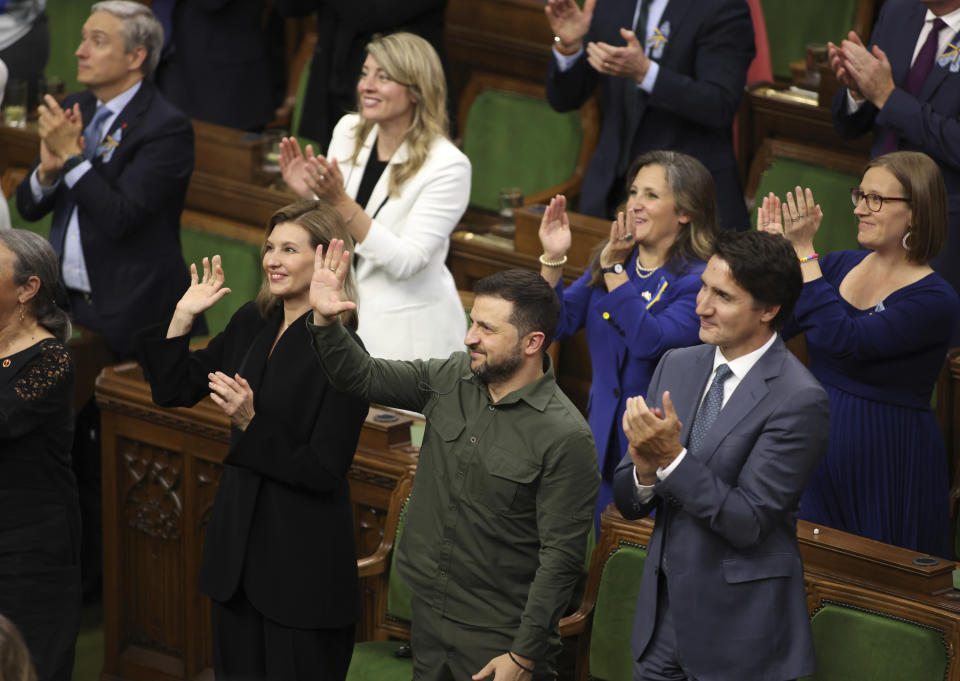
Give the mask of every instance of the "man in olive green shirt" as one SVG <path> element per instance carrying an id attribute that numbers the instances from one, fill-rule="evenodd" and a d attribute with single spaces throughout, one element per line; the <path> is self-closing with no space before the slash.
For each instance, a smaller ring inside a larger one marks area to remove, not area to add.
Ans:
<path id="1" fill-rule="evenodd" d="M 557 625 L 580 575 L 599 482 L 595 444 L 584 418 L 557 386 L 546 348 L 556 327 L 560 305 L 552 289 L 537 273 L 514 270 L 480 280 L 465 342 L 470 352 L 458 352 L 445 359 L 392 361 L 369 358 L 336 321 L 337 313 L 353 307 L 339 293 L 349 265 L 348 255 L 335 240 L 323 259 L 318 256 L 310 297 L 316 325 L 310 325 L 320 361 L 336 389 L 376 402 L 424 413 L 427 424 L 397 560 L 399 573 L 414 592 L 412 647 L 416 680 L 519 679 L 551 679 L 559 642 Z"/>

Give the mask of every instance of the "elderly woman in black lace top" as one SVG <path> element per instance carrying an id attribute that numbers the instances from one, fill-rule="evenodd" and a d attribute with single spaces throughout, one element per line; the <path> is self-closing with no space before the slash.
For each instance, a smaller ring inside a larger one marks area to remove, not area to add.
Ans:
<path id="1" fill-rule="evenodd" d="M 39 681 L 70 679 L 81 603 L 79 557 L 80 522 L 76 482 L 70 464 L 73 424 L 72 404 L 74 379 L 73 361 L 64 344 L 72 332 L 68 316 L 56 303 L 64 299 L 56 256 L 46 239 L 24 230 L 4 230 L 0 232 L 0 611 L 20 628 L 36 666 Z"/>

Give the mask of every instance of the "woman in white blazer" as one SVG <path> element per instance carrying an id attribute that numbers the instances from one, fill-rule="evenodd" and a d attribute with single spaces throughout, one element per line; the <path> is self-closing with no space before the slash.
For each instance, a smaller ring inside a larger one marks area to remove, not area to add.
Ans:
<path id="1" fill-rule="evenodd" d="M 431 44 L 416 35 L 400 32 L 371 41 L 358 84 L 358 113 L 345 115 L 335 127 L 327 156 L 315 155 L 309 144 L 304 155 L 294 137 L 281 142 L 280 163 L 285 181 L 299 196 L 325 198 L 341 213 L 356 243 L 359 326 L 358 333 L 372 356 L 396 359 L 443 357 L 462 349 L 467 324 L 452 275 L 444 264 L 449 246 L 449 237 L 465 211 L 469 199 L 471 170 L 469 160 L 447 138 L 446 85 L 439 59 Z"/>

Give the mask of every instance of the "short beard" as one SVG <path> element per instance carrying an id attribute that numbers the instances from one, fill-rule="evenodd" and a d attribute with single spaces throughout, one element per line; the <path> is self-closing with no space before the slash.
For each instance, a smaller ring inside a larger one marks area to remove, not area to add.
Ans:
<path id="1" fill-rule="evenodd" d="M 471 367 L 471 370 L 478 379 L 488 385 L 501 383 L 510 378 L 514 375 L 524 360 L 518 344 L 516 351 L 499 362 L 495 363 L 484 361 L 479 367 L 475 368 Z"/>

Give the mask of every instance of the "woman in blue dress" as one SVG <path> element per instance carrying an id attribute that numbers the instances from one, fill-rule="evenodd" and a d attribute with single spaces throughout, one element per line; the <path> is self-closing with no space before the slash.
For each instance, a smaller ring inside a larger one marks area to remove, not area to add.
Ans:
<path id="1" fill-rule="evenodd" d="M 858 187 L 851 190 L 861 251 L 834 252 L 819 260 L 812 245 L 823 215 L 810 190 L 788 194 L 783 204 L 772 195 L 764 199 L 758 218 L 761 229 L 784 233 L 799 255 L 805 283 L 794 313 L 793 332 L 805 331 L 811 369 L 827 390 L 831 401 L 831 445 L 801 503 L 800 518 L 929 554 L 950 557 L 948 465 L 944 442 L 930 404 L 931 394 L 960 318 L 960 301 L 952 288 L 927 265 L 946 242 L 948 226 L 946 193 L 940 172 L 934 161 L 920 152 L 895 152 L 878 157 L 869 163 Z"/>
<path id="2" fill-rule="evenodd" d="M 554 197 L 545 212 L 539 232 L 543 249 L 541 274 L 556 290 L 563 306 L 555 338 L 562 339 L 585 327 L 593 374 L 588 406 L 588 420 L 597 446 L 602 483 L 597 503 L 597 517 L 612 500 L 612 475 L 628 445 L 621 424 L 627 398 L 645 393 L 660 356 L 668 349 L 699 343 L 699 319 L 695 311 L 701 273 L 711 252 L 717 227 L 715 190 L 710 172 L 696 158 L 678 152 L 655 151 L 638 156 L 627 173 L 628 201 L 612 224 L 609 240 L 601 244 L 588 270 L 568 288 L 563 287 L 562 268 L 572 241 L 563 196 Z"/>

